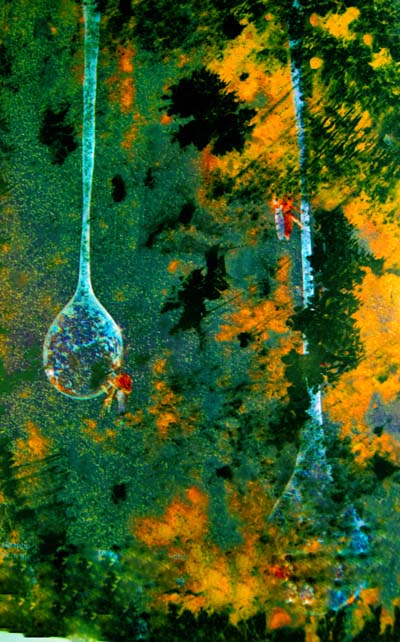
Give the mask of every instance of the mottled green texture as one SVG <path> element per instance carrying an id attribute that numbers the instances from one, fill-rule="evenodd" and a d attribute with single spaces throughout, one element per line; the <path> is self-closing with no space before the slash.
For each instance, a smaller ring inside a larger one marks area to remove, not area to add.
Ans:
<path id="1" fill-rule="evenodd" d="M 281 334 L 273 330 L 264 341 L 262 324 L 250 330 L 240 328 L 229 342 L 215 338 L 239 311 L 273 301 L 279 284 L 278 259 L 289 257 L 292 264 L 288 282 L 296 307 L 301 303 L 298 229 L 286 248 L 278 243 L 268 202 L 274 193 L 299 193 L 298 150 L 288 145 L 283 164 L 266 163 L 262 144 L 258 156 L 250 154 L 255 120 L 269 99 L 266 117 L 281 108 L 261 92 L 246 102 L 208 67 L 243 33 L 247 19 L 267 41 L 256 57 L 272 73 L 286 64 L 291 3 L 100 1 L 104 14 L 101 29 L 92 223 L 92 274 L 95 293 L 123 330 L 124 366 L 135 380 L 126 416 L 101 413 L 101 398 L 80 402 L 61 395 L 47 383 L 41 362 L 41 350 L 48 326 L 72 295 L 78 278 L 81 200 L 82 28 L 79 2 L 3 2 L 3 41 L 0 46 L 1 86 L 1 161 L 2 228 L 0 244 L 9 247 L 2 256 L 0 402 L 0 438 L 1 542 L 11 541 L 17 531 L 23 554 L 8 554 L 1 568 L 0 628 L 18 628 L 31 636 L 90 634 L 104 640 L 253 640 L 305 642 L 305 630 L 296 624 L 264 632 L 270 607 L 236 626 L 229 623 L 229 609 L 194 615 L 171 608 L 166 615 L 149 603 L 162 580 L 166 596 L 178 590 L 185 596 L 185 577 L 162 571 L 169 554 L 164 547 L 148 547 L 134 536 L 134 520 L 148 516 L 162 518 L 173 500 L 185 498 L 186 488 L 195 487 L 208 498 L 206 549 L 215 546 L 230 561 L 252 527 L 230 505 L 233 495 L 244 503 L 253 484 L 259 484 L 272 509 L 290 482 L 302 432 L 309 440 L 310 466 L 303 468 L 271 521 L 280 529 L 276 540 L 267 530 L 267 515 L 261 517 L 255 539 L 262 563 L 273 546 L 279 563 L 295 564 L 297 552 L 309 563 L 307 582 L 329 594 L 333 569 L 344 567 L 334 614 L 328 600 L 317 624 L 321 642 L 350 640 L 352 607 L 339 608 L 361 586 L 379 585 L 386 610 L 397 595 L 398 556 L 392 533 L 398 533 L 397 491 L 399 472 L 385 457 L 376 456 L 364 467 L 356 464 L 349 444 L 340 438 L 340 427 L 326 423 L 326 454 L 308 429 L 309 387 L 332 382 L 356 365 L 364 352 L 351 316 L 358 306 L 353 292 L 367 266 L 379 274 L 383 266 L 362 248 L 343 214 L 343 203 L 332 211 L 315 211 L 313 266 L 317 289 L 309 307 L 289 315 L 284 329 L 291 336 L 297 327 L 308 337 L 310 352 L 305 356 L 293 349 L 276 357 Z M 359 39 L 366 30 L 374 33 L 376 51 L 389 46 L 395 65 L 399 57 L 397 36 L 386 25 L 399 23 L 397 4 L 363 2 L 356 40 L 344 43 L 310 27 L 309 15 L 337 9 L 334 2 L 305 2 L 302 34 L 305 91 L 308 98 L 314 82 L 307 59 L 317 54 L 331 61 L 320 73 L 327 104 L 306 114 L 309 189 L 313 199 L 327 176 L 347 181 L 354 195 L 366 187 L 384 199 L 396 183 L 398 168 L 397 103 L 392 90 L 397 81 L 394 66 L 372 73 Z M 392 642 L 398 638 L 398 614 L 393 630 L 377 632 L 381 611 L 376 607 L 356 640 Z M 20 463 L 32 424 L 48 442 L 48 452 Z M 380 414 L 371 406 L 376 431 L 396 433 L 399 408 L 395 403 Z M 366 151 L 357 149 L 356 130 L 362 109 L 372 108 L 373 122 Z M 217 168 L 207 176 L 204 150 L 207 146 L 222 161 L 239 162 L 237 174 Z M 265 392 L 278 363 L 289 386 L 287 398 Z M 126 77 L 135 79 L 131 108 L 124 110 L 115 95 Z M 318 556 L 302 551 L 311 536 L 320 541 L 330 569 L 328 578 Z M 92 368 L 90 385 L 99 386 L 108 367 L 100 359 Z M 168 411 L 179 418 L 162 435 L 156 420 Z M 131 48 L 133 71 L 121 71 L 122 48 Z M 271 12 L 276 20 L 275 32 L 267 36 L 265 14 Z M 349 510 L 355 505 L 364 527 Z M 320 456 L 323 466 L 310 470 Z"/>

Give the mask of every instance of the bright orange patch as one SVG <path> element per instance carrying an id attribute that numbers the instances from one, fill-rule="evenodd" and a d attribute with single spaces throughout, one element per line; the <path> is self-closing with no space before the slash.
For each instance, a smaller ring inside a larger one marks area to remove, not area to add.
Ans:
<path id="1" fill-rule="evenodd" d="M 175 259 L 174 259 L 170 261 L 170 262 L 167 269 L 169 273 L 175 273 L 177 270 L 180 264 L 180 261 Z"/>
<path id="2" fill-rule="evenodd" d="M 284 609 L 280 607 L 274 607 L 268 615 L 267 624 L 268 628 L 273 629 L 280 628 L 286 626 L 290 626 L 292 623 L 292 619 L 288 612 Z"/>
<path id="3" fill-rule="evenodd" d="M 173 119 L 171 115 L 170 117 L 169 115 L 165 113 L 161 116 L 160 123 L 160 124 L 165 125 L 167 125 L 171 123 Z"/>

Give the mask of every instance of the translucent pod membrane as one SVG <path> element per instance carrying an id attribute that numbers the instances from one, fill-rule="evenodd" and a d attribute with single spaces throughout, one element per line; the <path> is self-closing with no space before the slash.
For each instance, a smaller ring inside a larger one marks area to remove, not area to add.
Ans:
<path id="1" fill-rule="evenodd" d="M 78 399 L 88 399 L 104 393 L 103 386 L 111 372 L 119 371 L 122 365 L 123 347 L 121 331 L 110 315 L 97 299 L 93 292 L 82 292 L 78 290 L 72 299 L 57 316 L 49 329 L 44 342 L 43 361 L 46 374 L 51 383 L 63 394 Z"/>

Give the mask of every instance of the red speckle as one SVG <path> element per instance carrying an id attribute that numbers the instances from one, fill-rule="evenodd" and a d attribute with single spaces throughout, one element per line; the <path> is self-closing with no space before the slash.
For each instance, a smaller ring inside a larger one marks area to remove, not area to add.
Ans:
<path id="1" fill-rule="evenodd" d="M 115 376 L 114 382 L 115 386 L 120 389 L 126 394 L 130 394 L 132 390 L 132 379 L 130 375 L 126 373 L 122 373 Z"/>
<path id="2" fill-rule="evenodd" d="M 269 567 L 269 571 L 277 578 L 286 579 L 290 577 L 290 573 L 289 569 L 286 568 L 278 565 L 273 565 Z"/>

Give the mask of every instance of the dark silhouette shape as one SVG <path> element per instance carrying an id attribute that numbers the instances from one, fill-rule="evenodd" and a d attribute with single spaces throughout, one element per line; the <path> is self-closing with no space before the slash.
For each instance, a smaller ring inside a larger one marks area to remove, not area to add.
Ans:
<path id="1" fill-rule="evenodd" d="M 233 476 L 233 473 L 231 467 L 227 465 L 224 465 L 224 466 L 217 468 L 215 472 L 217 477 L 227 480 L 232 480 Z"/>
<path id="2" fill-rule="evenodd" d="M 150 189 L 153 189 L 155 185 L 155 179 L 154 174 L 152 168 L 148 168 L 146 172 L 146 175 L 144 181 L 144 185 Z"/>
<path id="3" fill-rule="evenodd" d="M 247 332 L 242 332 L 237 335 L 237 337 L 240 343 L 240 347 L 242 348 L 246 348 L 253 340 L 253 338 L 251 334 Z"/>
<path id="4" fill-rule="evenodd" d="M 196 208 L 195 204 L 191 201 L 189 201 L 182 206 L 178 219 L 180 223 L 185 224 L 189 224 L 191 221 L 194 214 Z"/>
<path id="5" fill-rule="evenodd" d="M 126 483 L 122 483 L 120 484 L 114 484 L 112 488 L 111 495 L 112 502 L 117 505 L 122 502 L 126 500 L 127 496 L 127 485 Z"/>
<path id="6" fill-rule="evenodd" d="M 171 101 L 167 109 L 168 115 L 177 115 L 183 118 L 192 118 L 187 124 L 180 125 L 178 131 L 173 136 L 183 148 L 192 143 L 197 149 L 201 150 L 211 143 L 212 152 L 217 155 L 222 155 L 233 150 L 242 151 L 246 137 L 254 127 L 249 123 L 256 113 L 254 109 L 242 107 L 243 101 L 237 98 L 236 93 L 227 91 L 227 85 L 215 74 L 203 68 L 193 72 L 190 78 L 184 78 L 170 88 L 170 95 L 162 97 Z"/>
<path id="7" fill-rule="evenodd" d="M 112 198 L 114 202 L 120 202 L 124 200 L 126 196 L 126 188 L 125 183 L 121 175 L 117 174 L 112 179 Z"/>
<path id="8" fill-rule="evenodd" d="M 53 164 L 63 164 L 68 155 L 77 148 L 77 144 L 75 140 L 75 131 L 74 127 L 66 122 L 70 105 L 68 105 L 57 111 L 53 111 L 50 107 L 45 111 L 41 127 L 39 133 L 39 141 L 48 147 L 51 154 Z"/>
<path id="9" fill-rule="evenodd" d="M 206 273 L 203 274 L 204 269 L 195 269 L 186 278 L 180 277 L 182 288 L 168 299 L 160 311 L 163 313 L 174 309 L 183 308 L 181 317 L 177 324 L 170 331 L 171 335 L 179 331 L 194 328 L 201 336 L 201 330 L 200 325 L 207 312 L 204 299 L 215 300 L 219 298 L 223 290 L 227 289 L 225 262 L 224 256 L 218 254 L 218 248 L 215 246 L 208 249 L 205 255 L 206 263 Z"/>

